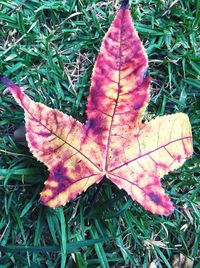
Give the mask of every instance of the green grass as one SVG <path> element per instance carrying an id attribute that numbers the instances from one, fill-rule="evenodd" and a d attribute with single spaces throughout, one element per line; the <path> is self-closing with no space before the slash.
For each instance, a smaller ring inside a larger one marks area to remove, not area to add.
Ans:
<path id="1" fill-rule="evenodd" d="M 172 267 L 175 260 L 183 254 L 197 268 L 199 267 L 200 221 L 200 143 L 199 139 L 200 119 L 200 66 L 199 43 L 200 4 L 199 0 L 179 1 L 170 8 L 171 1 L 139 1 L 131 1 L 131 12 L 137 29 L 148 53 L 152 80 L 151 101 L 147 111 L 151 114 L 158 115 L 179 112 L 184 112 L 188 114 L 193 128 L 194 156 L 186 162 L 182 168 L 170 174 L 163 179 L 163 184 L 175 204 L 175 212 L 169 217 L 159 217 L 148 212 L 131 200 L 125 192 L 118 189 L 108 180 L 103 181 L 95 202 L 91 202 L 97 186 L 90 187 L 88 191 L 69 203 L 65 207 L 53 210 L 43 206 L 38 202 L 39 194 L 48 175 L 47 169 L 33 158 L 27 146 L 18 142 L 14 133 L 24 122 L 23 111 L 15 102 L 4 86 L 0 84 L 0 267 L 34 267 L 68 267 L 96 267 L 148 267 L 153 263 L 158 267 Z M 0 72 L 22 86 L 32 98 L 73 116 L 81 121 L 85 121 L 85 110 L 92 69 L 103 37 L 114 17 L 116 9 L 114 1 L 79 0 L 57 1 L 32 0 L 26 1 L 11 1 L 0 1 Z"/>

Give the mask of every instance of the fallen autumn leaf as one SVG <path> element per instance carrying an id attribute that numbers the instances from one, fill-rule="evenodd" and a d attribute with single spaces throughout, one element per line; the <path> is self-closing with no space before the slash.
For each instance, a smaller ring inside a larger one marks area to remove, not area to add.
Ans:
<path id="1" fill-rule="evenodd" d="M 21 89 L 3 76 L 0 79 L 10 90 L 18 103 L 25 110 L 26 132 L 26 137 L 30 149 L 35 157 L 47 166 L 50 173 L 40 197 L 41 202 L 49 207 L 56 208 L 65 204 L 92 185 L 101 181 L 105 176 L 120 188 L 124 190 L 147 210 L 159 215 L 168 215 L 173 212 L 173 205 L 161 186 L 160 178 L 169 172 L 178 168 L 184 163 L 185 159 L 191 156 L 193 151 L 191 128 L 187 114 L 180 113 L 158 117 L 148 122 L 142 123 L 143 114 L 149 101 L 150 77 L 148 73 L 148 60 L 143 46 L 133 25 L 127 1 L 124 1 L 104 39 L 94 67 L 87 107 L 87 122 L 83 124 L 57 110 L 48 107 L 40 103 L 36 103 L 23 93 Z"/>

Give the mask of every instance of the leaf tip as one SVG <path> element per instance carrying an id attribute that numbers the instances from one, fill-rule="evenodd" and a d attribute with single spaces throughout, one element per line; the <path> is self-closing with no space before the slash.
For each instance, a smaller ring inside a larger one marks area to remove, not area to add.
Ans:
<path id="1" fill-rule="evenodd" d="M 13 83 L 9 80 L 9 79 L 2 75 L 0 75 L 0 82 L 7 86 L 8 85 Z"/>
<path id="2" fill-rule="evenodd" d="M 0 75 L 0 83 L 4 84 L 8 89 L 9 87 L 9 89 L 12 93 L 16 92 L 14 93 L 20 93 L 21 90 L 19 90 L 21 89 L 10 80 L 6 77 L 2 75 Z"/>
<path id="3" fill-rule="evenodd" d="M 128 9 L 129 7 L 129 0 L 124 0 L 120 1 L 120 9 Z"/>

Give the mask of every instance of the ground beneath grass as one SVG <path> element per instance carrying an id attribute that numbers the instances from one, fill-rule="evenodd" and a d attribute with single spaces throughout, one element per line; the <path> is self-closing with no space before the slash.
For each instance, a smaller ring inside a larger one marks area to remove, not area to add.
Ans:
<path id="1" fill-rule="evenodd" d="M 200 268 L 200 157 L 200 143 L 199 139 L 200 119 L 200 65 L 199 46 L 200 2 L 196 0 L 186 1 L 131 1 L 131 12 L 135 25 L 144 44 L 149 57 L 150 73 L 152 78 L 151 100 L 146 117 L 179 112 L 188 113 L 193 129 L 194 156 L 186 162 L 182 168 L 164 177 L 163 185 L 174 202 L 175 211 L 170 217 L 159 217 L 148 212 L 131 200 L 125 192 L 118 189 L 109 180 L 104 180 L 97 192 L 97 185 L 92 186 L 83 194 L 62 208 L 54 210 L 45 207 L 38 202 L 39 194 L 48 175 L 47 169 L 32 156 L 27 147 L 23 130 L 24 118 L 22 109 L 18 106 L 4 86 L 0 84 L 0 268 L 13 267 L 56 267 L 104 268 L 113 267 L 189 267 Z M 13 1 L 0 1 L 0 72 L 20 85 L 33 99 L 71 115 L 83 122 L 85 121 L 85 110 L 93 65 L 103 37 L 111 23 L 117 9 L 116 1 L 69 0 L 65 1 L 23 0 Z M 96 192 L 95 202 L 93 197 Z"/>

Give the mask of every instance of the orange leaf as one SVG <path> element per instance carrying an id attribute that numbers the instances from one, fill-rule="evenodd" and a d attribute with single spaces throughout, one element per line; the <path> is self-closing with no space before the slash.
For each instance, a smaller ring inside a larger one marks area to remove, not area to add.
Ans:
<path id="1" fill-rule="evenodd" d="M 160 178 L 181 166 L 187 158 L 192 155 L 192 140 L 191 127 L 187 115 L 180 113 L 159 117 L 148 122 L 142 123 L 142 117 L 149 100 L 150 77 L 147 72 L 148 62 L 143 46 L 132 23 L 127 1 L 124 1 L 104 39 L 94 67 L 89 97 L 87 107 L 87 113 L 88 121 L 83 125 L 71 117 L 44 105 L 33 101 L 18 87 L 4 77 L 0 78 L 2 82 L 6 84 L 19 104 L 25 110 L 26 132 L 26 137 L 30 148 L 35 157 L 45 164 L 49 169 L 50 175 L 41 194 L 40 200 L 46 205 L 55 208 L 65 204 L 95 183 L 99 183 L 104 176 L 108 178 L 120 188 L 125 189 L 129 195 L 146 209 L 159 215 L 169 215 L 173 210 L 173 205 L 161 186 Z"/>

